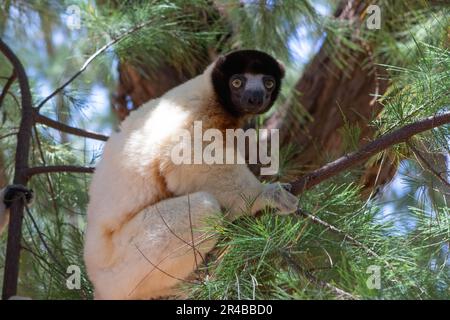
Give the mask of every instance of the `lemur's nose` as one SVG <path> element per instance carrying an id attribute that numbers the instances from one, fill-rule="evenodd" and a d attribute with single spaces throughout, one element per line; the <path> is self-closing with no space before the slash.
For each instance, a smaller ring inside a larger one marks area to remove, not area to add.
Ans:
<path id="1" fill-rule="evenodd" d="M 254 90 L 249 93 L 247 103 L 254 106 L 258 106 L 262 104 L 263 102 L 264 92 L 263 92 L 259 90 Z"/>

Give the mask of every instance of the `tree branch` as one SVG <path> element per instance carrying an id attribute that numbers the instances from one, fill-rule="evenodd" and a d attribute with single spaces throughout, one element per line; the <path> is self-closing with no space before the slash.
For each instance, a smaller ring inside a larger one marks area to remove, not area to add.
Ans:
<path id="1" fill-rule="evenodd" d="M 42 124 L 57 130 L 71 134 L 79 136 L 93 139 L 103 141 L 107 141 L 108 137 L 104 135 L 96 133 L 73 127 L 49 118 L 40 114 L 35 108 L 34 111 L 34 120 L 38 123 Z"/>
<path id="2" fill-rule="evenodd" d="M 327 290 L 331 291 L 338 299 L 353 300 L 357 300 L 357 297 L 329 283 L 319 279 L 310 272 L 301 267 L 297 262 L 288 252 L 282 251 L 281 254 L 284 259 L 297 273 L 302 274 L 311 282 L 320 287 Z"/>
<path id="3" fill-rule="evenodd" d="M 26 172 L 28 176 L 28 177 L 32 177 L 33 175 L 49 173 L 93 173 L 95 169 L 94 167 L 86 167 L 74 166 L 66 165 L 62 165 L 60 166 L 44 166 L 28 168 Z"/>
<path id="4" fill-rule="evenodd" d="M 38 235 L 38 236 L 46 250 L 49 255 L 52 259 L 54 263 L 58 265 L 61 268 L 62 272 L 65 268 L 64 267 L 58 259 L 45 240 L 44 234 L 43 234 L 38 225 L 27 205 L 25 205 L 25 208 L 36 231 Z M 24 201 L 26 201 L 25 198 Z"/>
<path id="5" fill-rule="evenodd" d="M 408 147 L 411 149 L 414 154 L 418 159 L 435 177 L 441 181 L 444 186 L 449 187 L 450 187 L 450 183 L 443 177 L 442 176 L 442 172 L 440 172 L 436 171 L 433 167 L 428 161 L 417 148 L 410 143 L 407 143 Z"/>
<path id="6" fill-rule="evenodd" d="M 11 86 L 14 82 L 16 78 L 16 74 L 14 70 L 13 71 L 11 75 L 8 79 L 3 89 L 1 94 L 0 95 L 0 108 L 2 107 L 3 101 L 9 90 Z"/>
<path id="7" fill-rule="evenodd" d="M 309 219 L 314 223 L 321 225 L 327 230 L 340 235 L 344 237 L 344 240 L 347 240 L 353 244 L 353 245 L 361 248 L 369 254 L 375 258 L 380 259 L 380 256 L 375 252 L 362 243 L 343 231 L 313 215 L 313 214 L 309 213 L 302 209 L 298 209 L 295 213 Z"/>
<path id="8" fill-rule="evenodd" d="M 46 163 L 44 152 L 40 141 L 39 132 L 38 132 L 36 124 L 34 124 L 33 127 L 36 142 L 38 151 L 41 158 L 42 164 L 44 166 L 48 165 Z M 49 189 L 53 207 L 56 215 L 59 215 L 59 212 L 58 207 L 56 201 L 56 197 L 51 179 L 49 174 L 47 174 L 46 177 Z M 28 209 L 27 206 L 26 209 Z"/>
<path id="9" fill-rule="evenodd" d="M 292 192 L 297 195 L 330 178 L 337 175 L 346 170 L 359 164 L 374 155 L 392 146 L 406 141 L 416 134 L 432 129 L 442 125 L 450 123 L 450 111 L 445 113 L 427 118 L 405 126 L 382 136 L 367 144 L 357 151 L 347 154 L 328 164 L 295 180 L 292 184 Z"/>
<path id="10" fill-rule="evenodd" d="M 151 23 L 151 21 L 147 21 L 132 28 L 106 44 L 87 59 L 78 72 L 44 99 L 36 108 L 37 112 L 33 110 L 33 106 L 32 97 L 27 76 L 24 67 L 16 55 L 2 39 L 0 39 L 0 51 L 10 62 L 13 67 L 13 74 L 17 76 L 21 93 L 21 120 L 17 139 L 15 165 L 14 183 L 19 184 L 26 185 L 30 177 L 35 174 L 50 172 L 84 172 L 89 173 L 93 172 L 94 168 L 87 168 L 68 166 L 37 167 L 29 170 L 28 166 L 32 131 L 35 121 L 42 123 L 59 130 L 90 138 L 106 141 L 108 137 L 101 135 L 92 133 L 63 124 L 38 114 L 40 108 L 48 101 L 60 92 L 79 76 L 95 58 L 112 46 L 131 34 L 143 28 Z M 7 299 L 17 293 L 17 289 L 19 270 L 19 266 L 24 205 L 21 201 L 14 201 L 11 207 L 10 212 L 11 219 L 8 229 L 8 234 L 6 258 L 4 274 L 2 298 Z M 6 94 L 13 81 L 13 77 L 10 77 L 1 95 L 1 102 Z"/>
<path id="11" fill-rule="evenodd" d="M 80 69 L 62 85 L 56 89 L 48 96 L 42 101 L 41 101 L 37 107 L 38 110 L 47 102 L 51 99 L 66 87 L 77 78 L 80 74 L 84 72 L 90 63 L 97 57 L 104 52 L 109 48 L 115 44 L 119 42 L 129 35 L 149 25 L 153 21 L 147 21 L 134 27 L 115 38 L 110 41 L 98 50 L 86 60 Z"/>
<path id="12" fill-rule="evenodd" d="M 19 133 L 17 132 L 10 132 L 10 133 L 0 136 L 0 140 L 4 139 L 8 137 L 17 135 Z"/>
<path id="13" fill-rule="evenodd" d="M 16 55 L 2 39 L 0 39 L 0 51 L 11 63 L 18 78 L 21 95 L 21 120 L 17 137 L 15 161 L 14 183 L 19 184 L 26 185 L 28 181 L 27 173 L 33 122 L 32 103 L 32 97 L 26 72 L 22 64 Z M 19 266 L 24 205 L 23 201 L 17 200 L 12 203 L 10 211 L 10 221 L 8 229 L 8 235 L 6 257 L 3 284 L 2 299 L 7 299 L 17 293 L 17 289 L 19 270 Z"/>

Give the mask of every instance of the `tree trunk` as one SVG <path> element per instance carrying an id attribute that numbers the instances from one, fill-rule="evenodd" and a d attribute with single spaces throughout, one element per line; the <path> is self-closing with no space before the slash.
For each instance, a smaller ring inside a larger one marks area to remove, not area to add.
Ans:
<path id="1" fill-rule="evenodd" d="M 346 152 L 342 129 L 345 124 L 359 127 L 360 131 L 359 145 L 361 145 L 373 136 L 373 131 L 368 124 L 381 110 L 382 106 L 377 102 L 373 94 L 383 94 L 387 87 L 387 81 L 379 78 L 384 78 L 385 71 L 373 64 L 370 43 L 361 43 L 366 52 L 354 53 L 352 58 L 346 59 L 346 68 L 338 67 L 333 59 L 333 54 L 326 41 L 322 47 L 305 70 L 295 88 L 299 94 L 295 98 L 279 108 L 266 122 L 266 128 L 278 128 L 280 132 L 280 145 L 294 144 L 299 151 L 293 160 L 296 165 L 296 175 L 315 169 Z M 395 167 L 385 160 L 381 168 L 379 162 L 366 168 L 362 182 L 367 188 L 382 183 L 391 178 L 395 172 Z M 334 15 L 338 18 L 353 21 L 356 33 L 362 22 L 361 17 L 367 6 L 363 1 L 349 1 L 346 6 L 339 7 Z M 299 108 L 308 114 L 308 116 L 298 116 Z"/>

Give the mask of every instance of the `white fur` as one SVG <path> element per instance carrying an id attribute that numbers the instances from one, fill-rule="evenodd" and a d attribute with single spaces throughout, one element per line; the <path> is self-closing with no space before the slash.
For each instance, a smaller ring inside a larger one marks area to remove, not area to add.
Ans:
<path id="1" fill-rule="evenodd" d="M 178 284 L 196 269 L 195 261 L 212 249 L 216 241 L 201 230 L 205 225 L 205 219 L 217 216 L 221 208 L 228 209 L 228 219 L 233 219 L 249 211 L 253 213 L 268 205 L 278 208 L 283 214 L 296 210 L 297 199 L 282 188 L 273 185 L 263 186 L 245 165 L 173 165 L 170 159 L 171 150 L 177 142 L 174 138 L 184 129 L 191 130 L 194 120 L 208 121 L 203 116 L 214 95 L 210 77 L 214 63 L 204 73 L 173 89 L 160 98 L 148 102 L 132 113 L 122 124 L 120 132 L 112 134 L 105 146 L 103 156 L 95 171 L 89 193 L 88 220 L 84 255 L 88 274 L 95 287 L 95 297 L 103 299 L 147 299 L 175 293 Z M 162 175 L 173 198 L 157 202 L 160 195 L 154 168 Z M 197 258 L 191 244 L 191 229 L 195 236 Z M 249 208 L 248 199 L 255 199 L 254 203 Z"/>

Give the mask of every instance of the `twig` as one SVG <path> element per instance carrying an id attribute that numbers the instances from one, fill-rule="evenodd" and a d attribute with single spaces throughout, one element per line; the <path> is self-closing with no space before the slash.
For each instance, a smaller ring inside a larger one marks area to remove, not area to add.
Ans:
<path id="1" fill-rule="evenodd" d="M 358 298 L 351 294 L 341 289 L 334 286 L 329 283 L 319 279 L 310 272 L 301 267 L 290 254 L 282 250 L 281 253 L 286 262 L 298 273 L 302 274 L 310 281 L 314 283 L 322 288 L 327 289 L 334 293 L 337 298 L 343 298 L 349 300 L 357 300 Z"/>
<path id="2" fill-rule="evenodd" d="M 129 35 L 149 25 L 153 21 L 147 21 L 134 27 L 115 38 L 110 41 L 99 49 L 85 61 L 81 68 L 71 77 L 63 84 L 52 92 L 51 94 L 38 104 L 37 109 L 39 110 L 45 103 L 51 99 L 66 87 L 73 81 L 83 72 L 84 72 L 90 63 L 98 56 L 115 44 L 119 42 Z"/>
<path id="3" fill-rule="evenodd" d="M 191 244 L 187 243 L 184 244 L 184 245 L 175 249 L 170 252 L 156 263 L 150 263 L 155 266 L 153 269 L 146 273 L 146 274 L 136 285 L 128 295 L 129 296 L 131 296 L 136 289 L 145 281 L 151 273 L 156 270 L 161 270 L 157 267 L 161 264 L 173 254 L 177 251 L 182 249 L 186 246 L 192 247 L 191 246 Z M 206 241 L 215 236 L 213 235 L 212 235 L 202 239 L 198 238 L 200 239 L 199 243 L 203 243 L 203 241 Z M 191 282 L 187 281 L 192 284 L 196 284 L 195 282 L 189 281 Z"/>
<path id="4" fill-rule="evenodd" d="M 292 183 L 292 192 L 297 195 L 314 186 L 368 159 L 379 152 L 396 144 L 408 141 L 413 136 L 417 134 L 437 127 L 446 124 L 450 123 L 450 111 L 445 113 L 427 118 L 405 126 L 383 136 L 367 144 L 357 151 L 347 154 L 332 162 L 316 170 L 301 177 Z"/>
<path id="5" fill-rule="evenodd" d="M 15 159 L 14 183 L 19 184 L 26 185 L 28 181 L 28 176 L 26 173 L 28 165 L 33 122 L 32 103 L 32 97 L 26 72 L 22 64 L 16 55 L 2 39 L 0 39 L 0 52 L 9 60 L 13 67 L 18 79 L 21 95 L 21 118 L 17 140 Z M 8 235 L 3 284 L 2 299 L 6 299 L 17 294 L 17 290 L 21 244 L 24 207 L 23 201 L 14 201 L 11 206 L 10 213 L 11 220 L 8 229 Z"/>
<path id="6" fill-rule="evenodd" d="M 149 260 L 146 256 L 140 249 L 136 244 L 134 244 L 136 248 L 139 252 L 149 264 L 150 264 L 156 269 L 167 276 L 176 280 L 187 283 L 194 284 L 198 284 L 195 282 L 184 279 L 176 277 L 168 273 Z"/>
<path id="7" fill-rule="evenodd" d="M 2 107 L 3 101 L 7 93 L 8 93 L 11 86 L 15 80 L 16 78 L 16 74 L 14 70 L 13 71 L 11 75 L 8 79 L 6 84 L 5 85 L 0 95 L 0 108 Z"/>
<path id="8" fill-rule="evenodd" d="M 198 264 L 196 251 L 195 244 L 194 234 L 192 221 L 191 210 L 190 198 L 190 194 L 188 192 L 187 196 L 188 206 L 188 211 L 190 230 L 191 235 L 192 247 L 194 256 L 195 266 L 196 264 L 196 269 L 198 269 Z"/>
<path id="9" fill-rule="evenodd" d="M 42 269 L 49 274 L 51 274 L 51 270 L 49 269 L 51 266 L 51 262 L 48 262 L 47 259 L 40 255 L 35 252 L 29 248 L 25 246 L 24 247 L 22 244 L 21 249 L 26 251 L 28 252 L 34 256 L 37 262 Z M 44 267 L 43 261 L 48 267 L 49 267 L 48 269 L 45 265 Z M 67 274 L 64 274 L 64 276 L 67 276 Z M 59 273 L 59 271 L 57 268 L 56 271 L 57 269 Z"/>
<path id="10" fill-rule="evenodd" d="M 20 103 L 18 99 L 15 94 L 14 94 L 10 91 L 8 91 L 7 94 L 8 94 L 12 97 L 15 102 L 17 107 L 20 109 Z"/>
<path id="11" fill-rule="evenodd" d="M 158 207 L 157 202 L 155 205 L 155 208 L 158 214 L 166 227 L 172 235 L 173 235 L 178 239 L 190 247 L 194 250 L 194 255 L 196 251 L 200 256 L 202 260 L 203 263 L 205 260 L 203 256 L 199 250 L 195 248 L 195 246 L 185 240 L 180 236 L 171 228 L 170 227 L 162 215 Z M 197 267 L 198 269 L 198 265 L 196 265 Z"/>
<path id="12" fill-rule="evenodd" d="M 33 127 L 34 134 L 39 153 L 40 157 L 41 157 L 42 165 L 45 166 L 47 165 L 42 147 L 39 136 L 39 132 L 38 132 L 36 124 L 34 124 Z M 55 211 L 56 216 L 59 212 L 58 207 L 56 201 L 56 195 L 54 191 L 53 185 L 51 181 L 50 176 L 49 174 L 46 174 L 47 183 L 49 184 L 49 189 L 51 196 L 53 207 Z"/>
<path id="13" fill-rule="evenodd" d="M 413 152 L 431 173 L 442 182 L 445 186 L 450 187 L 450 183 L 444 178 L 442 177 L 441 173 L 437 172 L 428 161 L 415 146 L 414 147 L 411 143 L 407 142 L 408 147 L 413 151 Z"/>
<path id="14" fill-rule="evenodd" d="M 311 214 L 302 209 L 298 209 L 296 213 L 310 219 L 314 223 L 324 226 L 328 230 L 332 232 L 340 235 L 344 237 L 344 240 L 348 240 L 353 245 L 363 249 L 367 253 L 372 256 L 382 261 L 386 267 L 395 272 L 395 270 L 391 264 L 386 260 L 381 258 L 378 254 L 368 247 L 345 232 L 330 224 Z"/>
<path id="15" fill-rule="evenodd" d="M 104 135 L 92 132 L 87 131 L 82 129 L 73 127 L 49 118 L 38 113 L 38 111 L 34 109 L 34 120 L 39 123 L 60 131 L 79 136 L 93 139 L 103 141 L 107 141 L 108 137 Z"/>
<path id="16" fill-rule="evenodd" d="M 67 172 L 74 173 L 93 173 L 95 169 L 94 167 L 85 167 L 77 166 L 65 165 L 62 165 L 58 166 L 46 166 L 32 167 L 27 169 L 26 172 L 27 176 L 30 177 L 37 174 L 54 173 L 63 173 Z"/>
<path id="17" fill-rule="evenodd" d="M 17 132 L 10 132 L 10 133 L 0 136 L 0 140 L 4 139 L 8 137 L 17 135 L 19 133 Z"/>
<path id="18" fill-rule="evenodd" d="M 356 246 L 361 248 L 367 252 L 367 253 L 376 258 L 380 259 L 380 256 L 375 252 L 371 249 L 345 232 L 311 214 L 302 209 L 298 209 L 296 213 L 309 219 L 314 223 L 324 226 L 326 229 L 343 236 L 345 241 L 346 240 L 347 240 Z"/>
<path id="19" fill-rule="evenodd" d="M 64 269 L 64 268 L 46 242 L 43 234 L 40 230 L 32 214 L 27 205 L 25 205 L 25 208 L 28 214 L 37 233 L 39 238 L 44 246 L 49 255 L 52 259 L 54 263 L 56 263 L 63 271 Z M 25 204 L 25 200 L 23 198 L 23 200 Z"/>

